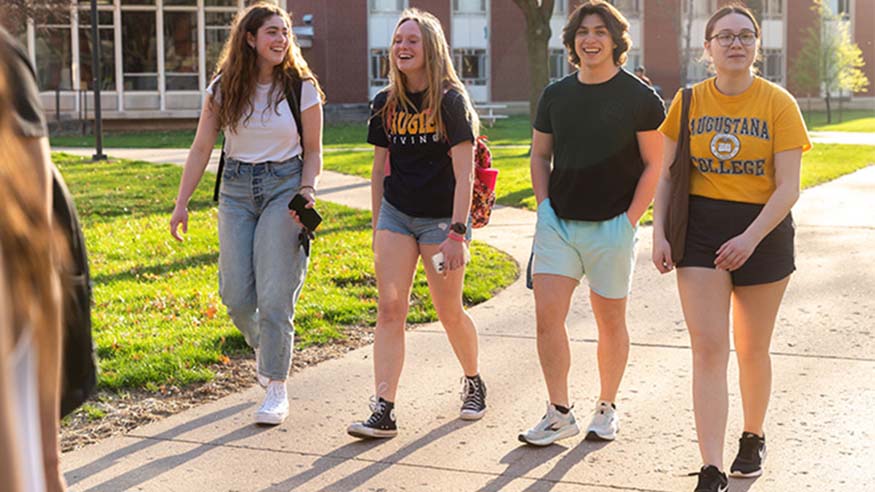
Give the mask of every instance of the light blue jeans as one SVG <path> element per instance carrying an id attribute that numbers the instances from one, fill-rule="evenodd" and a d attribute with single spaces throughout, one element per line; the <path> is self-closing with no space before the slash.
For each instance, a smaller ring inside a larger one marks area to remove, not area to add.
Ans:
<path id="1" fill-rule="evenodd" d="M 226 159 L 220 191 L 218 224 L 219 234 L 219 285 L 220 295 L 234 324 L 243 334 L 248 345 L 256 349 L 261 347 L 258 371 L 261 375 L 277 380 L 286 380 L 290 368 L 294 333 L 293 319 L 295 306 L 305 278 L 308 260 L 299 238 L 300 228 L 289 215 L 287 205 L 297 191 L 301 181 L 302 162 L 298 157 L 278 163 L 271 162 L 254 165 Z"/>

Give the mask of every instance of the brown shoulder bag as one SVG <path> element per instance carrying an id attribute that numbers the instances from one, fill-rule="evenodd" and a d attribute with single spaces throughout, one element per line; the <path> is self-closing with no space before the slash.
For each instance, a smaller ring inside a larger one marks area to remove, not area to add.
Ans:
<path id="1" fill-rule="evenodd" d="M 682 106 L 680 132 L 675 157 L 669 169 L 671 187 L 665 223 L 665 233 L 671 248 L 671 257 L 673 264 L 677 265 L 683 257 L 685 252 L 685 242 L 688 220 L 691 164 L 689 112 L 692 93 L 692 89 L 687 88 L 682 91 Z"/>

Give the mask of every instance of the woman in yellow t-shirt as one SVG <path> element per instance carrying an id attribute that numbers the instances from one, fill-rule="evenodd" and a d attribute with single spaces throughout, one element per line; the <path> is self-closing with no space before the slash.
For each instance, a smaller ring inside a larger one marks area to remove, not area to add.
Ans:
<path id="1" fill-rule="evenodd" d="M 796 101 L 784 89 L 754 75 L 751 69 L 759 53 L 760 29 L 752 13 L 744 7 L 727 6 L 714 13 L 706 24 L 704 50 L 712 61 L 717 76 L 694 86 L 690 110 L 691 160 L 690 207 L 684 257 L 678 264 L 678 287 L 693 352 L 693 394 L 698 440 L 703 462 L 696 491 L 726 491 L 727 480 L 721 468 L 728 409 L 727 367 L 729 354 L 729 314 L 732 307 L 734 340 L 740 368 L 740 385 L 744 414 L 744 427 L 737 456 L 730 469 L 732 476 L 760 476 L 765 452 L 763 425 L 771 388 L 770 343 L 777 312 L 794 266 L 794 225 L 789 211 L 799 196 L 801 155 L 811 147 Z M 680 131 L 681 99 L 679 91 L 672 104 L 667 117 L 660 129 L 666 139 L 663 171 L 655 198 L 653 260 L 659 272 L 666 273 L 673 269 L 670 246 L 664 232 L 670 189 L 669 170 Z"/>

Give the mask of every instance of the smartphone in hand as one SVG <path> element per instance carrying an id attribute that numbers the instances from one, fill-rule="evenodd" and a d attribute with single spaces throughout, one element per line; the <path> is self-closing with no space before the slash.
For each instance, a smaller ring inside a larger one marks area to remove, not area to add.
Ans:
<path id="1" fill-rule="evenodd" d="M 306 208 L 305 206 L 308 202 L 306 198 L 299 194 L 296 194 L 288 204 L 288 208 L 296 212 L 302 224 L 310 231 L 315 231 L 322 221 L 321 215 L 314 208 Z"/>

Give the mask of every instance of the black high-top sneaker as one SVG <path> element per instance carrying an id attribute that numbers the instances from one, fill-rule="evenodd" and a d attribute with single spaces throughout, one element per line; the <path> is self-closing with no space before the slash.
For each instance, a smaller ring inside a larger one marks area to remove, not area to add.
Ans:
<path id="1" fill-rule="evenodd" d="M 472 377 L 463 376 L 462 381 L 461 399 L 463 402 L 460 412 L 460 418 L 463 420 L 479 420 L 485 414 L 486 408 L 486 387 L 479 375 Z"/>
<path id="2" fill-rule="evenodd" d="M 728 477 L 716 467 L 712 465 L 702 466 L 699 472 L 690 473 L 691 477 L 698 475 L 698 483 L 693 492 L 728 492 Z"/>
<path id="3" fill-rule="evenodd" d="M 363 422 L 356 422 L 350 425 L 347 430 L 348 434 L 360 438 L 389 438 L 397 435 L 397 429 L 394 410 L 394 402 L 390 402 L 380 397 L 376 401 L 373 396 L 369 405 L 372 413 L 368 420 Z"/>
<path id="4" fill-rule="evenodd" d="M 749 432 L 744 432 L 739 440 L 739 451 L 733 463 L 730 468 L 730 476 L 740 478 L 751 478 L 760 476 L 763 472 L 762 465 L 766 455 L 765 438 Z"/>

